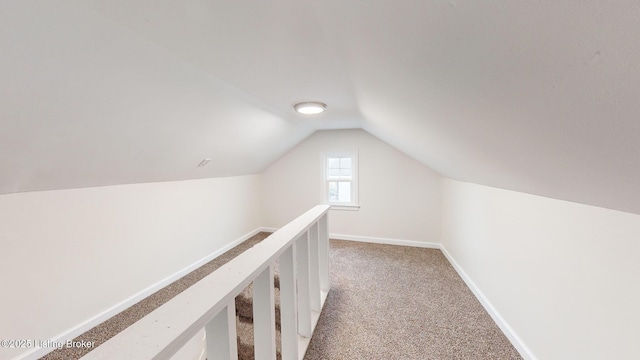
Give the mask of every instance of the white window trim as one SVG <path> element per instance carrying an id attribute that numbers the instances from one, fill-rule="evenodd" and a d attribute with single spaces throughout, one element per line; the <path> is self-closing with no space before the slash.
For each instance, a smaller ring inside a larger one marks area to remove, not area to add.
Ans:
<path id="1" fill-rule="evenodd" d="M 359 176 L 358 151 L 345 151 L 341 152 L 326 152 L 322 154 L 322 177 L 322 203 L 330 205 L 332 210 L 358 211 L 360 207 L 359 202 L 359 193 L 358 184 Z M 350 203 L 338 203 L 330 202 L 328 198 L 327 162 L 327 158 L 331 158 L 334 157 L 350 157 L 352 160 L 352 181 L 351 179 L 352 187 L 351 192 L 352 198 Z"/>
<path id="2" fill-rule="evenodd" d="M 330 210 L 349 211 L 358 211 L 360 207 L 359 205 L 330 205 Z"/>

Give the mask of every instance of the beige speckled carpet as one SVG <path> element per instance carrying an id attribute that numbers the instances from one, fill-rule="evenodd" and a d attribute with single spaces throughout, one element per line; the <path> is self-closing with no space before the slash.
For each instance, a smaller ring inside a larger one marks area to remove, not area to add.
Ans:
<path id="1" fill-rule="evenodd" d="M 522 359 L 518 353 L 455 271 L 440 250 L 331 240 L 331 290 L 306 354 L 306 359 Z"/>
<path id="2" fill-rule="evenodd" d="M 522 359 L 439 250 L 331 240 L 331 272 L 332 288 L 306 355 L 304 359 Z M 260 233 L 217 258 L 80 336 L 76 340 L 95 341 L 98 346 L 239 254 L 265 238 L 269 233 Z M 65 348 L 48 354 L 44 359 L 78 359 L 88 351 L 75 348 Z M 241 325 L 239 331 L 253 332 L 251 328 Z"/>

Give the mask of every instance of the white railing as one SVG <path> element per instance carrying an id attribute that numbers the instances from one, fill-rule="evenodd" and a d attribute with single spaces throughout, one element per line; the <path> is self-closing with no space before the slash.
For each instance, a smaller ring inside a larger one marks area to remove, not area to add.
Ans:
<path id="1" fill-rule="evenodd" d="M 279 258 L 280 283 L 281 339 L 282 360 L 297 360 L 303 357 L 330 288 L 329 277 L 329 250 L 327 212 L 330 206 L 318 205 L 235 258 L 83 357 L 82 359 L 168 359 L 204 328 L 206 332 L 207 359 L 237 359 L 235 298 L 253 280 L 254 341 L 256 360 L 276 358 L 275 331 L 274 278 L 273 264 Z"/>

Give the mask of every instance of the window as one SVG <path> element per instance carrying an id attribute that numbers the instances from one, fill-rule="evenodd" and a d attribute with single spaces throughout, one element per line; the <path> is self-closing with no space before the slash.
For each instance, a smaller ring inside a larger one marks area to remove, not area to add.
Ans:
<path id="1" fill-rule="evenodd" d="M 358 161 L 357 152 L 349 153 L 329 153 L 324 155 L 324 179 L 323 183 L 324 202 L 331 205 L 333 209 L 340 209 L 357 210 L 358 206 L 358 184 L 357 180 L 358 170 Z"/>

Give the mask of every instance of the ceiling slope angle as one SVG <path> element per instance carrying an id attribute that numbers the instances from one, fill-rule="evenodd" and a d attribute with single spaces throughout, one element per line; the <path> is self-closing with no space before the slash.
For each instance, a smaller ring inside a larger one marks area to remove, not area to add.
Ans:
<path id="1" fill-rule="evenodd" d="M 63 1 L 52 3 L 29 0 L 0 3 L 0 96 L 0 193 L 246 174 L 259 172 L 317 129 L 361 127 L 449 178 L 620 210 L 640 213 L 640 166 L 636 165 L 640 147 L 640 101 L 640 72 L 634 61 L 640 54 L 637 20 L 640 16 L 640 4 L 530 2 L 522 0 L 493 2 L 353 0 L 259 2 L 115 0 Z M 329 105 L 323 114 L 309 117 L 295 113 L 293 104 L 315 100 Z M 208 166 L 196 168 L 203 158 L 212 158 Z"/>
<path id="2" fill-rule="evenodd" d="M 444 1 L 328 1 L 314 3 L 329 42 L 347 67 L 363 118 L 363 128 L 447 177 L 464 181 L 640 214 L 640 166 L 637 158 L 640 153 L 640 68 L 636 64 L 640 55 L 639 28 L 640 3 L 615 4 L 610 2 L 502 1 L 480 2 Z"/>
<path id="3" fill-rule="evenodd" d="M 0 194 L 31 191 L 241 175 L 258 173 L 313 132 L 314 128 L 291 114 L 282 114 L 273 103 L 266 102 L 221 79 L 187 58 L 179 56 L 78 1 L 43 2 L 26 0 L 0 3 L 0 79 L 0 186 Z M 203 158 L 212 158 L 209 166 L 197 168 Z"/>

